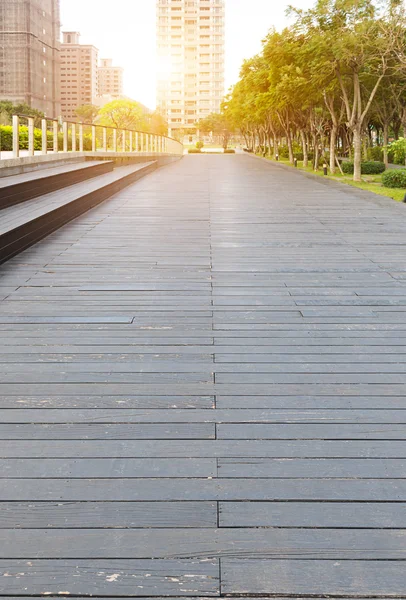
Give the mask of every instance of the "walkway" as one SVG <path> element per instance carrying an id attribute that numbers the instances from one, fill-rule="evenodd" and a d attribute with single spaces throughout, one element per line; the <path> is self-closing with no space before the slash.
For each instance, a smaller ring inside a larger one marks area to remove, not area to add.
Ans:
<path id="1" fill-rule="evenodd" d="M 0 493 L 0 596 L 143 597 L 267 596 L 406 596 L 406 206 L 318 181 L 249 156 L 237 156 L 192 156 L 155 172 L 0 267 L 0 333 L 3 344 L 0 357 L 1 478 Z"/>

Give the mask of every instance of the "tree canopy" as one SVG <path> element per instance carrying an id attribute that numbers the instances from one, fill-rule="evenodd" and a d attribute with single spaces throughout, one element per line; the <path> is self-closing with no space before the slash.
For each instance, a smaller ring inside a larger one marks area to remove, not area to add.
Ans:
<path id="1" fill-rule="evenodd" d="M 406 22 L 403 2 L 398 0 L 317 0 L 313 8 L 306 10 L 288 9 L 294 22 L 282 32 L 271 30 L 264 41 L 261 53 L 243 63 L 239 80 L 232 90 L 226 104 L 226 115 L 239 130 L 250 147 L 258 145 L 277 154 L 282 139 L 287 144 L 289 159 L 293 163 L 295 147 L 300 144 L 305 166 L 311 153 L 316 168 L 321 157 L 329 160 L 331 173 L 337 168 L 337 151 L 351 153 L 354 161 L 354 180 L 361 180 L 361 164 L 363 149 L 370 139 L 371 123 L 383 131 L 384 144 L 387 148 L 389 128 L 397 129 L 398 136 L 401 123 L 406 132 L 406 103 L 405 98 L 406 68 L 405 52 Z"/>

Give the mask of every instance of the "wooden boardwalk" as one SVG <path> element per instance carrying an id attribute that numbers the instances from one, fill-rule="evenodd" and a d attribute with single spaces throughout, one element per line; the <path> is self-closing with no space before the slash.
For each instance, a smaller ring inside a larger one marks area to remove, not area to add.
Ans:
<path id="1" fill-rule="evenodd" d="M 0 478 L 0 597 L 132 598 L 233 596 L 316 597 L 406 597 L 406 207 L 359 191 L 323 183 L 249 156 L 192 156 L 155 172 L 0 267 Z"/>

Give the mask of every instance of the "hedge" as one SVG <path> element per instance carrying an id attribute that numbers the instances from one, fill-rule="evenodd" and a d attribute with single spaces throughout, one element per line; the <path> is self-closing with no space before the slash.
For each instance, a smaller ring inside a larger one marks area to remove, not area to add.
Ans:
<path id="1" fill-rule="evenodd" d="M 13 130 L 12 126 L 0 126 L 0 151 L 12 151 L 13 147 Z M 20 150 L 28 150 L 28 128 L 25 126 L 20 126 Z M 42 133 L 41 129 L 34 128 L 34 150 L 42 150 Z M 91 135 L 85 133 L 84 138 L 84 150 L 92 150 L 92 142 Z M 53 132 L 49 131 L 47 133 L 48 149 L 52 148 L 53 144 Z M 63 133 L 58 133 L 58 150 L 63 151 Z M 71 149 L 72 145 L 72 138 L 70 134 L 68 136 L 68 148 Z M 77 135 L 77 149 L 79 149 L 79 140 Z"/>
<path id="2" fill-rule="evenodd" d="M 406 188 L 406 169 L 392 169 L 394 170 L 389 170 L 382 174 L 382 182 L 384 187 L 391 188 Z"/>
<path id="3" fill-rule="evenodd" d="M 200 154 L 201 152 L 201 150 L 196 148 L 190 148 L 188 151 L 189 154 Z"/>
<path id="4" fill-rule="evenodd" d="M 382 174 L 385 170 L 385 166 L 383 162 L 373 161 L 369 161 L 361 163 L 361 173 L 365 175 L 370 174 Z M 354 174 L 354 163 L 349 161 L 342 162 L 342 169 L 344 173 L 349 174 Z"/>
<path id="5" fill-rule="evenodd" d="M 223 151 L 225 152 L 223 153 L 228 154 L 235 154 L 235 150 L 233 149 L 227 149 Z"/>

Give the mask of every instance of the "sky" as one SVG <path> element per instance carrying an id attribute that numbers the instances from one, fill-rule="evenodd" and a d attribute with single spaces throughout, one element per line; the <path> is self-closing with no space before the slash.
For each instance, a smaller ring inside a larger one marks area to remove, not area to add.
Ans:
<path id="1" fill-rule="evenodd" d="M 61 11 L 62 31 L 80 31 L 82 43 L 95 45 L 99 50 L 99 58 L 112 58 L 115 65 L 124 67 L 124 94 L 154 109 L 156 102 L 155 88 L 156 84 L 156 39 L 155 34 L 156 22 L 155 18 L 156 0 L 61 0 Z M 314 0 L 226 0 L 226 88 L 237 82 L 241 63 L 261 50 L 261 41 L 272 26 L 281 29 L 288 22 L 284 12 L 290 3 L 299 8 L 308 8 L 314 4 Z"/>

